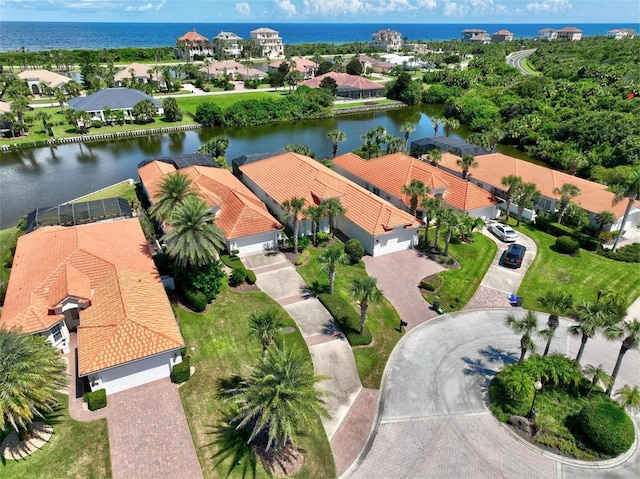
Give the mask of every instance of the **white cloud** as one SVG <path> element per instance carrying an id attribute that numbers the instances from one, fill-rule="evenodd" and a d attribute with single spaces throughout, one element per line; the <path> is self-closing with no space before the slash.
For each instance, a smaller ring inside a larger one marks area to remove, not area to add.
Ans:
<path id="1" fill-rule="evenodd" d="M 419 8 L 434 9 L 438 6 L 436 0 L 417 0 L 417 5 Z"/>
<path id="2" fill-rule="evenodd" d="M 449 0 L 445 0 L 443 6 L 443 12 L 446 17 L 461 17 L 465 14 L 465 10 L 464 6 L 458 3 Z"/>
<path id="3" fill-rule="evenodd" d="M 286 16 L 292 17 L 291 16 L 296 16 L 297 10 L 295 4 L 293 4 L 291 0 L 276 0 L 275 2 L 278 8 L 284 12 Z"/>
<path id="4" fill-rule="evenodd" d="M 154 8 L 154 6 L 151 2 L 146 4 L 137 6 L 132 6 L 130 5 L 125 7 L 125 11 L 141 11 L 139 12 L 150 10 Z"/>
<path id="5" fill-rule="evenodd" d="M 236 3 L 234 8 L 241 16 L 246 17 L 250 16 L 251 12 L 251 8 L 249 4 L 245 2 L 239 2 L 241 3 Z"/>
<path id="6" fill-rule="evenodd" d="M 526 9 L 532 12 L 539 13 L 557 13 L 567 11 L 572 9 L 572 3 L 568 0 L 545 0 L 541 2 L 535 2 L 526 4 Z"/>

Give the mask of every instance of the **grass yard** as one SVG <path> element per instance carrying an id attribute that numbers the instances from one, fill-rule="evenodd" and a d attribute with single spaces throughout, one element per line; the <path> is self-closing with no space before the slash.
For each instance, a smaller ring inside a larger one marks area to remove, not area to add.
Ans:
<path id="1" fill-rule="evenodd" d="M 208 102 L 216 104 L 223 110 L 238 102 L 248 100 L 259 100 L 267 98 L 277 99 L 288 94 L 286 89 L 274 92 L 270 91 L 251 91 L 244 93 L 217 94 L 182 97 L 176 99 L 181 110 L 188 112 L 195 115 L 197 106 L 203 103 Z"/>
<path id="2" fill-rule="evenodd" d="M 60 405 L 59 410 L 46 419 L 54 427 L 54 433 L 50 441 L 40 450 L 21 461 L 4 461 L 0 467 L 0 478 L 15 479 L 61 478 L 79 479 L 83 478 L 92 479 L 103 479 L 111 477 L 111 469 L 107 422 L 103 419 L 90 422 L 80 422 L 69 418 L 67 406 L 69 397 L 61 393 L 58 398 Z M 5 435 L 0 433 L 0 441 Z"/>
<path id="3" fill-rule="evenodd" d="M 20 231 L 17 227 L 0 230 L 0 284 L 8 282 L 13 258 L 13 248 L 15 248 Z"/>
<path id="4" fill-rule="evenodd" d="M 341 103 L 332 105 L 333 110 L 337 110 L 357 107 L 362 106 L 366 106 L 374 104 L 376 105 L 383 104 L 389 104 L 398 103 L 397 100 L 384 99 L 380 100 L 375 100 L 355 102 Z"/>
<path id="5" fill-rule="evenodd" d="M 490 239 L 479 233 L 473 233 L 474 242 L 469 244 L 461 243 L 450 243 L 449 252 L 462 266 L 458 269 L 451 269 L 436 274 L 445 278 L 444 285 L 435 293 L 424 294 L 425 299 L 431 304 L 438 299 L 446 312 L 457 311 L 464 307 L 472 297 L 494 259 L 497 249 L 496 244 Z M 435 235 L 434 228 L 430 228 L 430 234 Z"/>
<path id="6" fill-rule="evenodd" d="M 79 199 L 75 202 L 80 202 L 97 200 L 114 197 L 121 197 L 129 201 L 137 201 L 136 192 L 136 185 L 126 182 L 122 182 Z"/>
<path id="7" fill-rule="evenodd" d="M 220 381 L 227 381 L 236 373 L 245 374 L 250 366 L 261 358 L 261 346 L 259 342 L 247 340 L 250 313 L 273 307 L 280 309 L 292 326 L 296 325 L 286 312 L 265 294 L 258 291 L 237 294 L 224 284 L 221 293 L 204 314 L 197 314 L 176 306 L 175 311 L 196 372 L 188 382 L 181 386 L 179 391 L 205 478 L 248 477 L 265 478 L 269 477 L 258 460 L 255 476 L 251 473 L 251 462 L 244 439 L 225 423 L 229 418 L 230 405 L 218 396 Z M 335 477 L 335 467 L 329 443 L 318 417 L 317 424 L 320 431 L 301 438 L 300 448 L 305 451 L 305 464 L 303 470 L 293 477 L 314 479 Z M 301 350 L 306 358 L 311 361 L 310 353 L 297 327 L 294 333 L 282 335 L 278 339 Z"/>
<path id="8" fill-rule="evenodd" d="M 626 298 L 628 307 L 640 294 L 639 265 L 611 260 L 592 252 L 581 249 L 579 256 L 573 257 L 555 252 L 552 247 L 555 243 L 556 238 L 529 225 L 521 225 L 515 229 L 532 238 L 537 246 L 537 255 L 528 270 L 518 291 L 519 295 L 534 299 L 542 295 L 547 291 L 561 289 L 571 293 L 576 301 L 583 300 L 595 301 L 598 289 L 606 290 L 611 289 Z M 541 306 L 536 304 L 536 309 L 547 311 Z"/>
<path id="9" fill-rule="evenodd" d="M 381 378 L 388 359 L 393 349 L 403 334 L 397 331 L 400 317 L 393 307 L 386 298 L 380 303 L 370 305 L 367 316 L 367 326 L 373 335 L 373 341 L 370 345 L 355 347 L 353 351 L 361 381 L 364 387 L 376 389 L 380 387 Z M 335 290 L 334 294 L 339 295 L 351 304 L 359 316 L 359 309 L 354 300 L 350 299 L 349 290 L 353 278 L 368 276 L 361 261 L 357 266 L 339 265 L 336 271 Z M 313 289 L 328 287 L 328 278 L 327 273 L 320 271 L 317 258 L 323 249 L 310 248 L 311 258 L 306 264 L 297 269 L 305 281 Z"/>

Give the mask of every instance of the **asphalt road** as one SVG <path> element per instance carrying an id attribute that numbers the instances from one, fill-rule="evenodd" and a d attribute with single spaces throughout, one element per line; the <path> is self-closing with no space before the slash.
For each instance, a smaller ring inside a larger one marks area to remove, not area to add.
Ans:
<path id="1" fill-rule="evenodd" d="M 532 74 L 522 66 L 521 63 L 523 59 L 529 56 L 537 50 L 535 49 L 527 49 L 529 50 L 524 50 L 513 53 L 507 56 L 506 60 L 508 65 L 519 69 L 522 74 L 527 75 Z"/>

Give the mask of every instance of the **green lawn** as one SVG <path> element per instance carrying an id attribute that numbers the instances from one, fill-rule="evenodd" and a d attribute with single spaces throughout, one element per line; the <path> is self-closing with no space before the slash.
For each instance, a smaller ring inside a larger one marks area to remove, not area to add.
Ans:
<path id="1" fill-rule="evenodd" d="M 15 246 L 20 232 L 17 227 L 0 230 L 0 283 L 8 282 L 11 269 L 11 265 L 13 258 L 13 249 Z"/>
<path id="2" fill-rule="evenodd" d="M 367 325 L 373 336 L 373 344 L 352 348 L 355 358 L 360 378 L 364 387 L 376 389 L 380 387 L 381 378 L 388 359 L 393 349 L 403 334 L 397 331 L 400 318 L 394 308 L 385 298 L 382 303 L 370 305 L 367 317 Z M 353 278 L 368 276 L 362 262 L 355 266 L 345 265 L 339 265 L 336 271 L 335 292 L 351 304 L 359 315 L 359 308 L 349 295 L 349 289 Z M 317 258 L 323 249 L 311 248 L 311 259 L 303 266 L 298 269 L 305 282 L 313 288 L 320 288 L 324 285 L 328 285 L 328 278 L 325 272 L 320 271 Z"/>
<path id="3" fill-rule="evenodd" d="M 21 461 L 4 461 L 0 467 L 0 478 L 15 479 L 34 479 L 38 478 L 103 479 L 111 477 L 111 469 L 107 423 L 105 419 L 88 422 L 80 422 L 69 418 L 67 406 L 69 397 L 60 393 L 59 398 L 60 407 L 58 411 L 47 418 L 47 422 L 53 425 L 54 433 L 51 439 L 43 448 Z M 0 431 L 0 440 L 5 436 Z"/>
<path id="4" fill-rule="evenodd" d="M 424 295 L 426 300 L 431 304 L 438 299 L 446 312 L 455 311 L 464 307 L 474 294 L 495 257 L 497 246 L 492 240 L 479 233 L 473 233 L 474 243 L 450 243 L 449 253 L 462 265 L 459 269 L 451 269 L 436 274 L 446 278 L 439 292 Z M 435 235 L 434 228 L 430 228 L 430 234 Z"/>
<path id="5" fill-rule="evenodd" d="M 627 299 L 627 305 L 631 304 L 640 294 L 639 268 L 638 264 L 620 262 L 609 259 L 592 252 L 581 249 L 579 256 L 573 257 L 558 253 L 552 250 L 556 238 L 529 225 L 522 225 L 516 229 L 534 240 L 537 246 L 537 255 L 528 270 L 518 291 L 519 295 L 533 300 L 547 291 L 560 289 L 572 294 L 575 300 L 584 300 L 595 301 L 598 289 L 606 290 L 610 289 L 620 294 Z M 543 307 L 536 303 L 535 309 L 546 311 Z"/>
<path id="6" fill-rule="evenodd" d="M 339 104 L 334 104 L 333 109 L 337 110 L 356 107 L 363 106 L 367 106 L 373 104 L 385 104 L 398 103 L 397 100 L 383 99 L 381 100 L 375 100 L 356 102 L 343 103 Z"/>
<path id="7" fill-rule="evenodd" d="M 192 114 L 195 114 L 197 106 L 202 103 L 208 102 L 216 104 L 223 110 L 240 101 L 251 100 L 259 100 L 267 98 L 271 98 L 276 99 L 287 94 L 288 90 L 285 89 L 274 92 L 270 91 L 249 91 L 245 93 L 215 94 L 200 96 L 180 97 L 176 99 L 181 109 Z"/>
<path id="8" fill-rule="evenodd" d="M 218 396 L 220 382 L 228 381 L 234 374 L 247 374 L 247 368 L 261 358 L 261 347 L 258 341 L 247 340 L 250 313 L 272 307 L 279 308 L 292 326 L 296 325 L 285 311 L 261 291 L 242 293 L 233 292 L 225 283 L 220 294 L 206 313 L 196 314 L 177 306 L 175 310 L 192 362 L 196 369 L 195 375 L 186 383 L 180 387 L 180 394 L 205 478 L 228 477 L 227 471 L 230 466 L 236 465 L 229 477 L 243 477 L 243 470 L 250 465 L 250 460 L 240 452 L 246 449 L 244 441 L 228 427 L 224 428 L 231 406 Z M 305 451 L 305 464 L 303 470 L 294 477 L 314 479 L 335 477 L 335 467 L 329 443 L 318 417 L 317 423 L 319 430 L 302 438 L 300 447 Z M 293 333 L 282 335 L 278 339 L 296 347 L 311 361 L 310 353 L 298 329 Z M 231 454 L 238 451 L 241 457 L 234 460 L 214 456 L 221 451 Z M 255 477 L 261 478 L 269 477 L 258 461 Z M 248 472 L 247 477 L 254 477 Z"/>
<path id="9" fill-rule="evenodd" d="M 128 200 L 129 202 L 137 200 L 136 193 L 136 188 L 135 184 L 130 184 L 127 182 L 122 182 L 95 193 L 91 194 L 76 201 L 79 202 L 90 201 L 114 197 L 121 197 Z"/>

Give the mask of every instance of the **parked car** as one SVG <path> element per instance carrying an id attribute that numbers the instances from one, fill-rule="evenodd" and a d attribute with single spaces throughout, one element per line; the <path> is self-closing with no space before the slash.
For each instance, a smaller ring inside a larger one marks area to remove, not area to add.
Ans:
<path id="1" fill-rule="evenodd" d="M 522 264 L 526 252 L 526 248 L 524 245 L 516 244 L 510 244 L 504 256 L 503 261 L 503 265 L 515 268 L 519 268 Z"/>
<path id="2" fill-rule="evenodd" d="M 510 226 L 500 223 L 494 223 L 489 225 L 488 230 L 503 242 L 515 242 L 518 238 L 517 234 Z"/>

